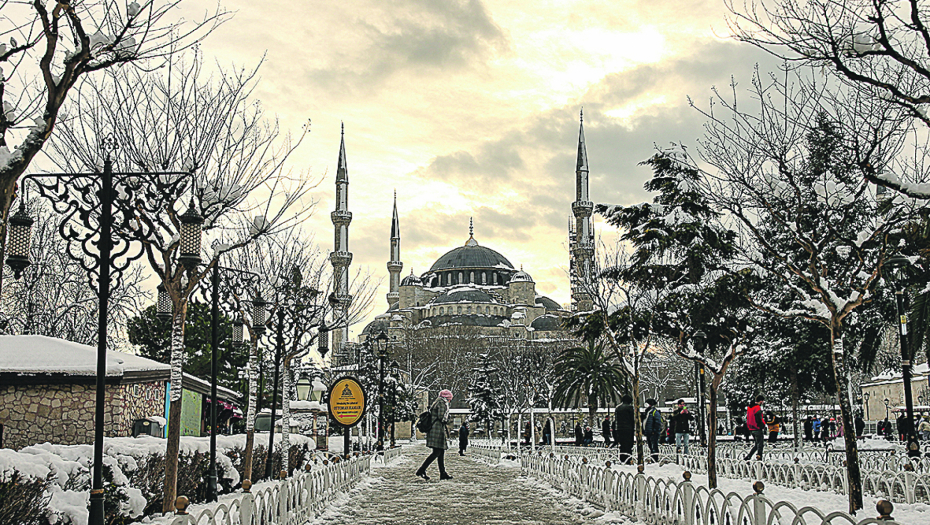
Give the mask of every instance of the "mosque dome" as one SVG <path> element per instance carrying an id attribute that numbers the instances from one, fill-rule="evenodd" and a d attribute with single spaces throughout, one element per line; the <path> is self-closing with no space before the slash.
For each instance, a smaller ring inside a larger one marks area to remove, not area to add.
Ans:
<path id="1" fill-rule="evenodd" d="M 489 294 L 477 289 L 469 287 L 461 287 L 447 290 L 433 299 L 431 303 L 440 304 L 465 302 L 474 303 L 491 303 L 496 302 Z"/>
<path id="2" fill-rule="evenodd" d="M 532 328 L 537 331 L 556 331 L 561 330 L 561 321 L 558 316 L 551 314 L 545 314 L 535 319 L 531 324 Z"/>
<path id="3" fill-rule="evenodd" d="M 506 257 L 494 250 L 481 246 L 476 242 L 453 249 L 437 259 L 430 269 L 431 272 L 446 270 L 468 268 L 480 268 L 514 270 L 513 266 Z M 471 237 L 470 241 L 475 240 Z"/>
<path id="4" fill-rule="evenodd" d="M 536 306 L 540 306 L 544 307 L 547 311 L 556 310 L 562 310 L 561 306 L 555 301 L 547 297 L 539 295 L 541 296 L 536 296 L 535 300 Z"/>
<path id="5" fill-rule="evenodd" d="M 406 277 L 401 281 L 400 286 L 420 286 L 423 284 L 421 279 L 415 275 L 411 270 L 411 274 Z"/>
<path id="6" fill-rule="evenodd" d="M 361 333 L 367 336 L 375 336 L 383 332 L 387 333 L 390 326 L 390 321 L 384 316 L 379 316 L 365 327 Z"/>
<path id="7" fill-rule="evenodd" d="M 518 282 L 534 282 L 531 276 L 527 273 L 523 271 L 522 266 L 521 269 L 512 276 L 510 280 L 511 283 Z"/>

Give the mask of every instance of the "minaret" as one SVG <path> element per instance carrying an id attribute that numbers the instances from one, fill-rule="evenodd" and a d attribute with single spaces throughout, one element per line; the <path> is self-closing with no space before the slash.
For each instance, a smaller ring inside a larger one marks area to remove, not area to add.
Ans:
<path id="1" fill-rule="evenodd" d="M 572 311 L 589 311 L 593 309 L 593 302 L 586 290 L 586 283 L 591 283 L 593 269 L 594 251 L 594 235 L 591 218 L 593 210 L 593 204 L 590 200 L 589 189 L 589 171 L 583 127 L 583 109 L 580 115 L 580 123 L 576 169 L 576 199 L 572 204 L 572 213 L 575 219 L 574 228 L 570 228 L 570 249 L 571 253 L 570 268 Z"/>
<path id="2" fill-rule="evenodd" d="M 336 208 L 331 214 L 331 219 L 334 226 L 334 250 L 330 255 L 330 260 L 334 270 L 334 290 L 336 302 L 332 312 L 336 325 L 332 331 L 333 364 L 343 353 L 343 345 L 348 342 L 348 324 L 345 318 L 352 301 L 352 297 L 349 293 L 349 269 L 352 259 L 352 254 L 349 250 L 348 241 L 349 225 L 352 219 L 352 213 L 348 211 L 348 177 L 344 139 L 344 123 L 341 132 L 341 140 L 336 177 Z"/>
<path id="3" fill-rule="evenodd" d="M 400 234 L 399 221 L 397 209 L 396 189 L 394 195 L 394 199 L 393 214 L 391 226 L 390 249 L 390 258 L 387 264 L 387 268 L 390 274 L 389 291 L 387 295 L 387 299 L 389 308 L 399 301 L 399 296 L 400 274 L 404 264 L 401 262 L 400 245 Z"/>

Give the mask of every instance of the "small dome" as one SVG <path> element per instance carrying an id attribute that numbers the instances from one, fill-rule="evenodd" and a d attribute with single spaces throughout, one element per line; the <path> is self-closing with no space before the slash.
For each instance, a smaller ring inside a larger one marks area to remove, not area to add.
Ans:
<path id="1" fill-rule="evenodd" d="M 532 278 L 528 273 L 524 272 L 521 265 L 521 269 L 513 275 L 509 282 L 511 283 L 520 282 L 534 282 Z"/>
<path id="2" fill-rule="evenodd" d="M 389 320 L 383 317 L 378 317 L 365 327 L 361 333 L 374 336 L 382 332 L 388 333 L 387 332 L 390 326 Z"/>
<path id="3" fill-rule="evenodd" d="M 562 309 L 560 305 L 556 302 L 548 297 L 542 296 L 536 296 L 535 301 L 536 305 L 544 307 L 547 311 L 558 310 Z"/>
<path id="4" fill-rule="evenodd" d="M 412 273 L 414 272 L 411 270 L 411 274 L 403 279 L 400 284 L 402 286 L 422 286 L 422 280 Z"/>
<path id="5" fill-rule="evenodd" d="M 556 331 L 561 330 L 561 321 L 558 316 L 550 314 L 545 314 L 534 320 L 531 324 L 532 328 L 537 331 Z"/>
<path id="6" fill-rule="evenodd" d="M 450 289 L 434 298 L 431 302 L 436 304 L 466 302 L 479 303 L 496 303 L 491 296 L 480 290 L 469 287 L 459 287 Z"/>

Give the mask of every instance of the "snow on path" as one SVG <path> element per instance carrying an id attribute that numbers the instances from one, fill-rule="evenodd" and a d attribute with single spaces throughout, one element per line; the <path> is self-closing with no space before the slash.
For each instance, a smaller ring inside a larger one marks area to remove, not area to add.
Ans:
<path id="1" fill-rule="evenodd" d="M 604 523 L 587 519 L 565 504 L 566 499 L 553 492 L 531 483 L 525 483 L 519 468 L 505 467 L 492 467 L 467 457 L 460 457 L 454 449 L 448 450 L 445 457 L 446 469 L 455 479 L 440 481 L 435 461 L 429 468 L 430 482 L 415 477 L 414 472 L 430 451 L 424 445 L 404 449 L 405 455 L 375 470 L 374 475 L 346 496 L 340 499 L 311 524 L 316 525 L 423 525 L 490 524 L 499 525 L 522 524 L 526 525 Z"/>

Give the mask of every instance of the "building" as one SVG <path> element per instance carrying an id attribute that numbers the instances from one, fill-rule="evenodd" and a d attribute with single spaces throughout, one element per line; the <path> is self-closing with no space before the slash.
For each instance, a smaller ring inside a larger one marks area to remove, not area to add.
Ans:
<path id="1" fill-rule="evenodd" d="M 492 248 L 481 245 L 475 235 L 474 222 L 469 220 L 468 236 L 463 244 L 453 248 L 437 259 L 426 272 L 417 275 L 412 272 L 401 280 L 401 231 L 398 217 L 396 192 L 390 232 L 390 256 L 387 265 L 390 287 L 387 295 L 388 309 L 365 327 L 360 337 L 361 344 L 384 331 L 394 341 L 401 341 L 406 330 L 433 331 L 458 327 L 471 327 L 482 336 L 541 343 L 571 339 L 562 322 L 575 311 L 586 311 L 592 309 L 592 302 L 585 292 L 584 281 L 590 280 L 593 267 L 594 236 L 591 224 L 593 205 L 590 200 L 588 184 L 588 165 L 582 120 L 580 124 L 575 178 L 576 194 L 572 209 L 575 221 L 569 225 L 572 307 L 564 308 L 555 301 L 537 293 L 535 280 L 523 267 L 517 268 L 502 254 Z"/>
<path id="2" fill-rule="evenodd" d="M 867 421 L 875 421 L 883 419 L 886 415 L 893 420 L 898 416 L 893 413 L 905 410 L 903 377 L 900 371 L 888 370 L 872 378 L 869 382 L 861 384 L 863 415 Z M 930 412 L 930 388 L 927 383 L 930 379 L 930 369 L 927 362 L 913 366 L 912 370 L 911 389 L 915 413 Z"/>
<path id="3" fill-rule="evenodd" d="M 37 443 L 47 442 L 66 445 L 92 443 L 94 439 L 94 422 L 96 391 L 96 348 L 60 339 L 36 335 L 0 336 L 0 441 L 3 447 L 14 449 Z M 122 352 L 107 351 L 105 425 L 104 435 L 108 437 L 131 436 L 135 421 L 145 420 L 165 426 L 170 405 L 170 365 Z M 181 435 L 203 436 L 204 422 L 208 414 L 210 383 L 185 373 L 183 377 Z M 234 406 L 240 395 L 236 392 L 220 387 L 218 391 L 219 403 L 228 420 L 238 409 Z"/>

